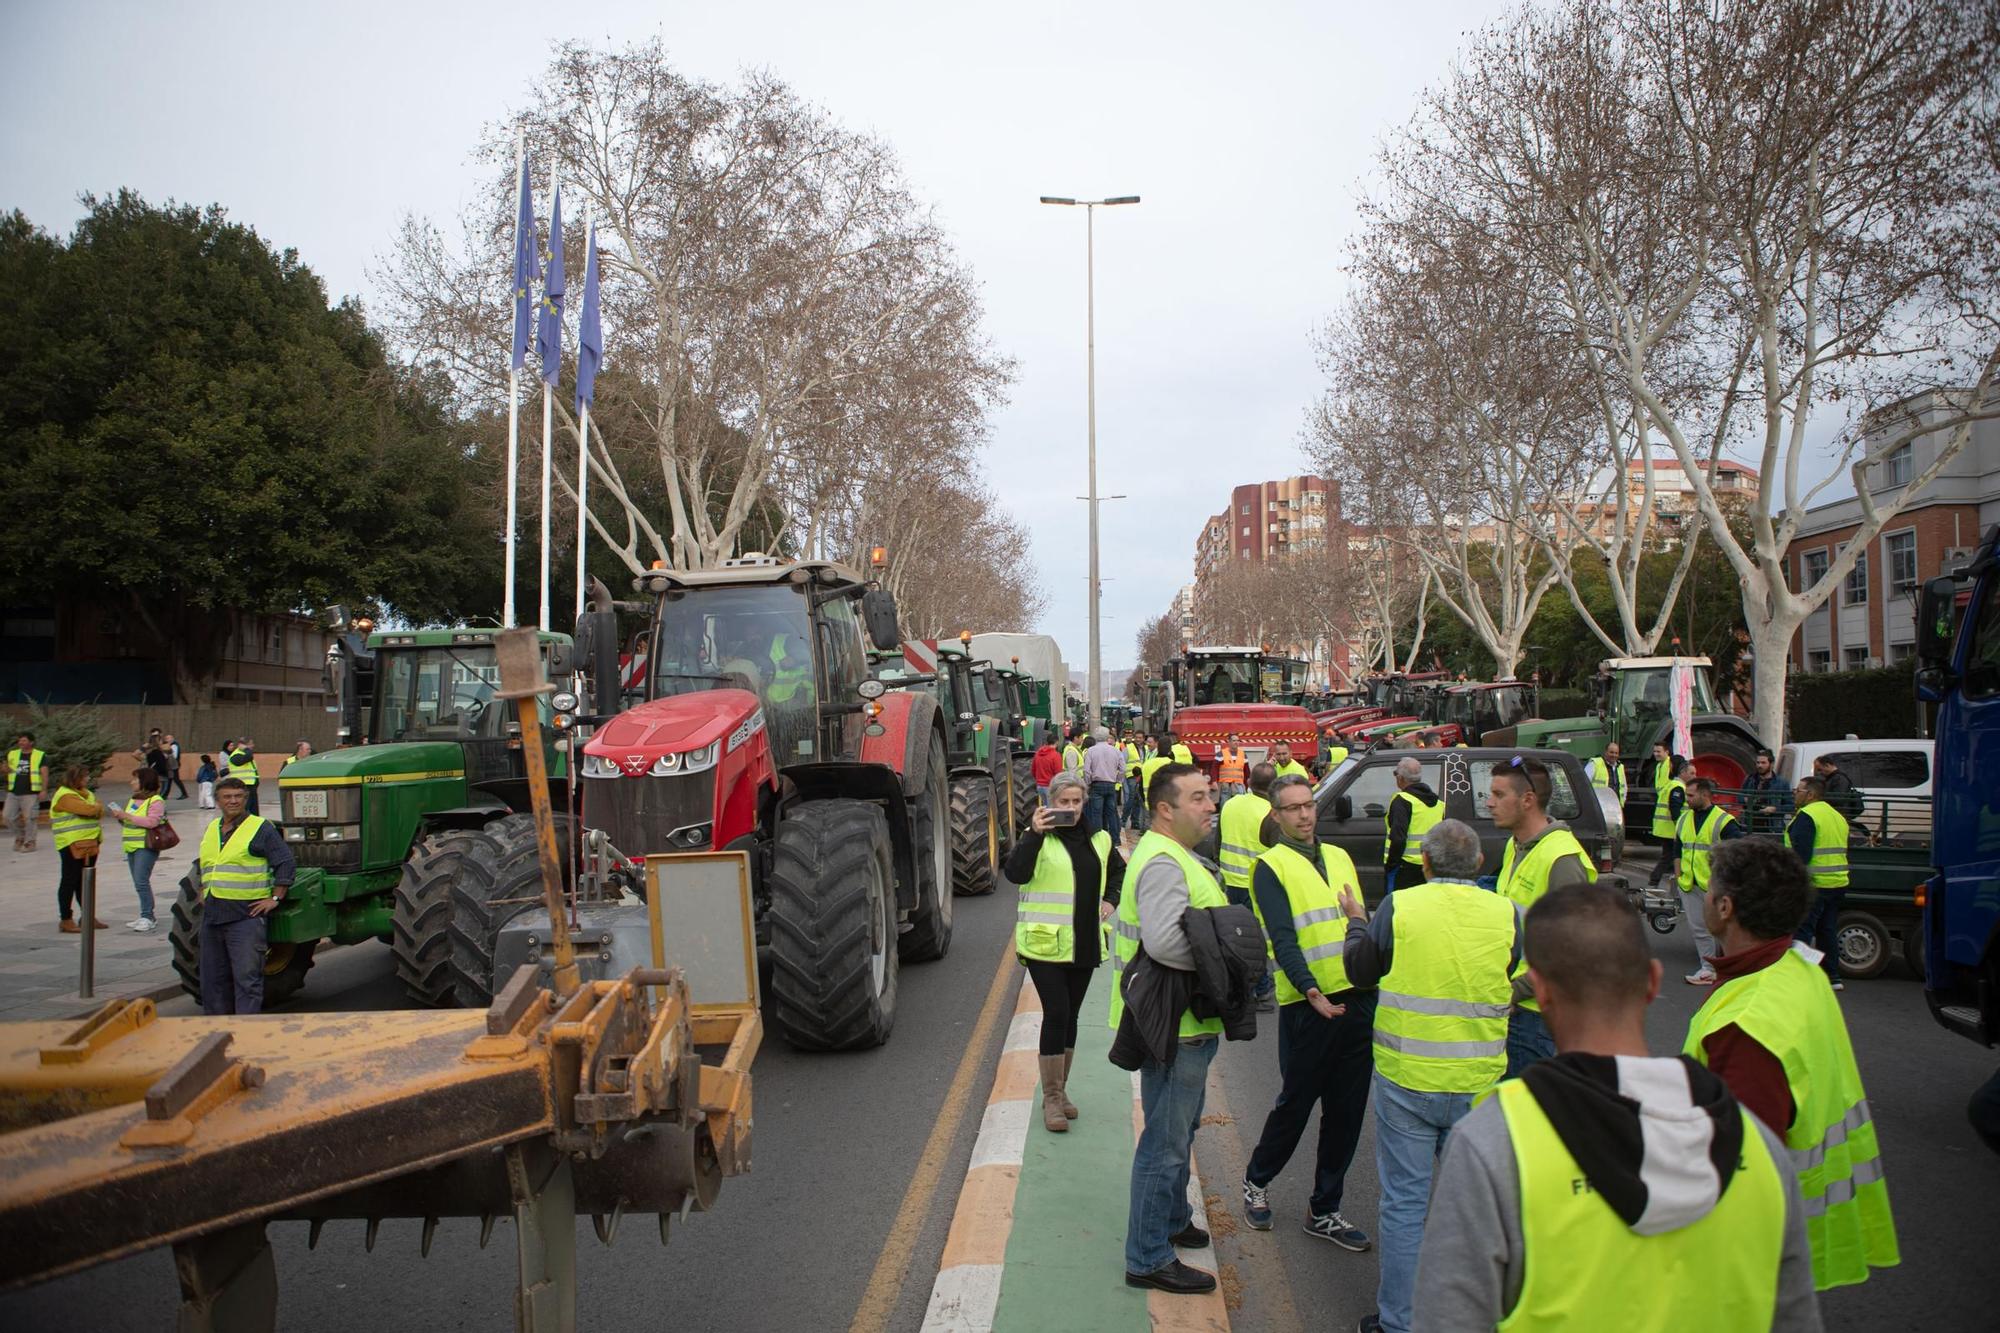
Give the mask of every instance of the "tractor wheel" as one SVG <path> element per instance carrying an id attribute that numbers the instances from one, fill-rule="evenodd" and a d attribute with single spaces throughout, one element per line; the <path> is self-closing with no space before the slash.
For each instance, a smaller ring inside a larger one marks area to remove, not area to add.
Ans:
<path id="1" fill-rule="evenodd" d="M 998 856 L 998 812 L 996 808 L 994 785 L 990 777 L 969 775 L 952 778 L 950 788 L 950 813 L 952 856 L 952 887 L 955 895 L 978 896 L 992 893 L 995 887 Z"/>
<path id="2" fill-rule="evenodd" d="M 264 970 L 264 1008 L 271 1009 L 288 1002 L 303 988 L 306 976 L 313 964 L 318 941 L 272 944 L 267 952 Z"/>
<path id="3" fill-rule="evenodd" d="M 1012 792 L 1013 772 L 1010 759 L 1003 753 L 996 760 L 989 777 L 995 828 L 995 871 L 1011 850 L 1017 836 L 1014 826 L 1015 818 Z"/>
<path id="4" fill-rule="evenodd" d="M 1694 753 L 1691 758 L 1698 774 L 1713 781 L 1717 787 L 1726 790 L 1740 790 L 1755 767 L 1755 749 L 1738 732 L 1720 727 L 1709 727 L 1695 730 L 1691 737 Z"/>
<path id="5" fill-rule="evenodd" d="M 899 953 L 905 962 L 922 962 L 943 959 L 950 949 L 953 909 L 953 844 L 948 772 L 942 738 L 931 737 L 922 793 L 909 804 L 917 882 L 915 907 L 911 914 L 909 929 L 898 938 Z"/>
<path id="6" fill-rule="evenodd" d="M 173 966 L 183 991 L 198 1002 L 201 998 L 200 965 L 200 933 L 204 901 L 195 893 L 191 877 L 183 877 L 170 913 L 170 940 Z M 264 971 L 264 1008 L 271 1009 L 288 1002 L 301 990 L 313 963 L 318 941 L 272 944 L 267 952 Z"/>
<path id="7" fill-rule="evenodd" d="M 890 833 L 884 811 L 869 802 L 843 799 L 803 801 L 781 814 L 773 837 L 771 866 L 764 882 L 770 892 L 771 975 L 767 1016 L 773 1029 L 795 1048 L 812 1051 L 864 1049 L 886 1042 L 893 1026 L 898 972 L 897 928 Z"/>
<path id="8" fill-rule="evenodd" d="M 179 893 L 171 908 L 169 933 L 172 952 L 172 964 L 184 992 L 199 1002 L 201 995 L 199 972 L 200 955 L 199 934 L 202 912 L 202 899 L 195 894 L 190 877 L 184 876 L 179 884 Z"/>
<path id="9" fill-rule="evenodd" d="M 451 965 L 456 1002 L 466 1008 L 483 1008 L 490 1004 L 494 988 L 494 954 L 499 932 L 515 917 L 544 904 L 534 816 L 516 812 L 464 835 L 467 842 L 448 890 L 452 909 L 449 925 Z M 555 823 L 561 858 L 566 858 L 570 844 L 568 818 L 558 815 Z"/>
<path id="10" fill-rule="evenodd" d="M 1011 758 L 1013 817 L 1015 841 L 1029 831 L 1034 811 L 1038 803 L 1038 792 L 1033 779 L 1032 756 L 1018 750 Z"/>
<path id="11" fill-rule="evenodd" d="M 427 1007 L 451 1007 L 458 1003 L 453 972 L 450 926 L 453 915 L 451 889 L 465 856 L 478 834 L 471 830 L 447 830 L 421 839 L 412 849 L 394 893 L 391 945 L 398 977 L 411 1001 Z"/>

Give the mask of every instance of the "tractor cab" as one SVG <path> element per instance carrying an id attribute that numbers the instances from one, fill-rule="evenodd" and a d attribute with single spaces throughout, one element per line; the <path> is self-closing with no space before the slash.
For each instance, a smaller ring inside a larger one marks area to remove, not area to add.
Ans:
<path id="1" fill-rule="evenodd" d="M 1539 709 L 1539 687 L 1535 683 L 1511 680 L 1502 682 L 1457 685 L 1444 689 L 1437 719 L 1447 733 L 1444 744 L 1463 743 L 1472 746 L 1503 746 L 1514 744 L 1515 730 L 1521 722 L 1537 716 Z"/>
<path id="2" fill-rule="evenodd" d="M 1593 687 L 1600 711 L 1610 724 L 1611 736 L 1629 754 L 1654 739 L 1671 716 L 1671 670 L 1676 663 L 1692 666 L 1690 713 L 1709 714 L 1720 712 L 1710 680 L 1709 658 L 1664 658 L 1608 659 L 1601 663 Z"/>

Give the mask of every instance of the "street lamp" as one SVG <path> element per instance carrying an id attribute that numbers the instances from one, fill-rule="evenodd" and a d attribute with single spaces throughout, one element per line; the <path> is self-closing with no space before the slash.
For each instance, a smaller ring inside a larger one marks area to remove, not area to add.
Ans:
<path id="1" fill-rule="evenodd" d="M 1141 198 L 1135 194 L 1092 200 L 1081 200 L 1069 197 L 1041 196 L 1039 201 L 1044 205 L 1081 206 L 1086 210 L 1087 372 L 1088 469 L 1089 597 L 1088 601 L 1089 653 L 1087 696 L 1091 726 L 1096 726 L 1101 713 L 1100 594 L 1099 559 L 1099 521 L 1096 476 L 1094 350 L 1094 207 L 1138 204 Z"/>

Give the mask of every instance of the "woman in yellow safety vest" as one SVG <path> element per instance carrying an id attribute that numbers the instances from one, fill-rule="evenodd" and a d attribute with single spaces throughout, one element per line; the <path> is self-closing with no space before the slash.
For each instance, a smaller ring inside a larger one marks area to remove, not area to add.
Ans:
<path id="1" fill-rule="evenodd" d="M 107 806 L 107 811 L 123 825 L 121 844 L 139 903 L 139 916 L 126 924 L 128 928 L 143 933 L 156 929 L 154 898 L 149 880 L 160 854 L 147 846 L 147 832 L 162 822 L 165 806 L 158 772 L 150 767 L 134 769 L 129 780 L 133 798 L 125 807 Z"/>
<path id="2" fill-rule="evenodd" d="M 73 764 L 66 768 L 51 804 L 51 832 L 61 865 L 58 891 L 59 929 L 62 933 L 80 933 L 80 926 L 71 917 L 82 894 L 84 869 L 94 864 L 100 848 L 99 822 L 104 811 L 91 792 L 92 772 L 87 765 Z M 95 929 L 106 929 L 106 923 L 93 918 L 91 923 Z"/>
<path id="3" fill-rule="evenodd" d="M 1038 808 L 1002 867 L 1008 880 L 1019 885 L 1015 939 L 1017 956 L 1026 967 L 1043 1007 L 1039 1049 L 1044 1125 L 1047 1132 L 1065 1132 L 1079 1111 L 1066 1094 L 1066 1081 L 1076 1045 L 1081 1008 L 1093 973 L 1104 957 L 1102 926 L 1119 900 L 1124 871 L 1123 860 L 1109 831 L 1091 832 L 1081 815 L 1090 787 L 1081 776 L 1064 771 L 1049 784 L 1049 804 Z"/>

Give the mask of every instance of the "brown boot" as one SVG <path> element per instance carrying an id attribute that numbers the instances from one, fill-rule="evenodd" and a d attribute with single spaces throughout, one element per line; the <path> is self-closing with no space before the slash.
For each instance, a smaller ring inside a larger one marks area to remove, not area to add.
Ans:
<path id="1" fill-rule="evenodd" d="M 62 933 L 80 933 L 80 927 L 72 920 L 65 919 L 60 921 L 58 930 Z"/>
<path id="2" fill-rule="evenodd" d="M 1078 1107 L 1067 1097 L 1067 1077 L 1073 1064 L 1074 1048 L 1064 1050 L 1062 1061 L 1063 1082 L 1061 1092 L 1063 1114 L 1069 1120 L 1076 1120 L 1079 1116 Z"/>
<path id="3" fill-rule="evenodd" d="M 1063 1109 L 1063 1074 L 1064 1058 L 1060 1055 L 1039 1056 L 1042 1088 L 1042 1112 L 1045 1130 L 1054 1133 L 1068 1132 L 1069 1124 Z"/>

